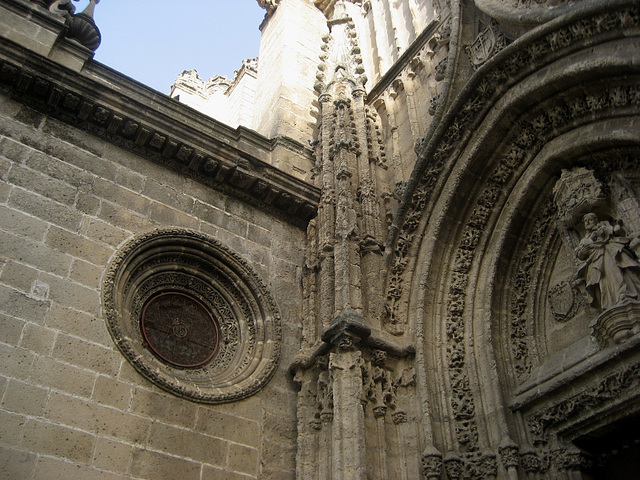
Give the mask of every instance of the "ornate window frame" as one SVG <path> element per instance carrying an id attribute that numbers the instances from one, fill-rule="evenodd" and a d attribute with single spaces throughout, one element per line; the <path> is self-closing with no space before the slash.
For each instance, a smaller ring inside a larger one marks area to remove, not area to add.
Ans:
<path id="1" fill-rule="evenodd" d="M 139 373 L 158 386 L 178 396 L 204 403 L 224 403 L 243 399 L 257 392 L 267 383 L 275 371 L 279 360 L 281 347 L 281 319 L 274 301 L 262 281 L 242 258 L 216 240 L 202 233 L 183 228 L 163 228 L 141 234 L 128 241 L 116 254 L 108 266 L 103 281 L 103 309 L 109 331 L 118 348 Z M 164 292 L 179 293 L 192 297 L 211 313 L 219 329 L 219 342 L 217 350 L 211 361 L 195 368 L 179 367 L 159 358 L 146 343 L 141 326 L 141 317 L 144 307 L 151 299 Z"/>

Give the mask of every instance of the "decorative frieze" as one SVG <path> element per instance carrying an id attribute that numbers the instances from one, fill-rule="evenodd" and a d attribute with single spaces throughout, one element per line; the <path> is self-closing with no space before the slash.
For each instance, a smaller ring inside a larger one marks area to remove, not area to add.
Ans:
<path id="1" fill-rule="evenodd" d="M 497 474 L 497 462 L 495 454 L 489 453 L 468 453 L 460 455 L 450 452 L 444 457 L 444 467 L 448 479 L 455 480 L 485 480 L 495 478 Z"/>
<path id="2" fill-rule="evenodd" d="M 593 414 L 613 401 L 617 401 L 635 394 L 640 386 L 640 363 L 627 366 L 621 370 L 605 376 L 594 384 L 584 389 L 579 393 L 560 402 L 538 410 L 527 418 L 529 430 L 534 437 L 536 444 L 543 444 L 547 442 L 550 431 L 557 429 L 561 425 L 582 413 L 589 411 Z"/>

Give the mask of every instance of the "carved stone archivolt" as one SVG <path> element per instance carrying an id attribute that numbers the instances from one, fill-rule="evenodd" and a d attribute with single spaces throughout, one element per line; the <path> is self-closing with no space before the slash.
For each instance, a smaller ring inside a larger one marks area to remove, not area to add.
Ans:
<path id="1" fill-rule="evenodd" d="M 395 302 L 389 302 L 389 322 L 401 323 L 405 321 L 404 305 L 417 306 L 405 301 L 409 278 L 428 284 L 436 276 L 417 268 L 425 277 L 403 275 L 413 269 L 417 251 L 431 253 L 430 247 L 418 243 L 417 239 L 434 238 L 442 218 L 436 214 L 429 218 L 436 196 L 450 185 L 473 185 L 473 192 L 455 190 L 461 195 L 474 195 L 474 202 L 467 200 L 468 209 L 444 220 L 458 221 L 455 244 L 433 248 L 437 253 L 446 252 L 441 271 L 447 272 L 442 285 L 426 287 L 428 297 L 437 307 L 427 306 L 426 318 L 443 319 L 427 332 L 441 334 L 442 344 L 437 347 L 445 365 L 442 369 L 447 381 L 446 404 L 439 406 L 451 420 L 450 434 L 457 454 L 444 457 L 444 468 L 449 478 L 473 478 L 474 473 L 465 473 L 464 456 L 486 451 L 486 430 L 496 430 L 481 416 L 490 386 L 479 385 L 477 370 L 478 349 L 470 330 L 485 327 L 476 318 L 486 312 L 478 313 L 478 290 L 483 288 L 478 271 L 482 269 L 492 228 L 506 217 L 499 217 L 512 197 L 507 197 L 525 177 L 528 167 L 537 168 L 534 162 L 544 155 L 543 148 L 578 125 L 588 125 L 596 119 L 612 119 L 620 106 L 634 112 L 640 106 L 636 78 L 624 84 L 590 79 L 591 85 L 580 92 L 572 90 L 540 100 L 541 106 L 517 112 L 518 120 L 500 142 L 479 147 L 473 132 L 487 116 L 494 101 L 506 92 L 517 79 L 523 80 L 525 70 L 538 61 L 543 66 L 557 58 L 555 53 L 572 45 L 576 50 L 586 38 L 602 32 L 600 19 L 609 19 L 611 26 L 620 32 L 632 23 L 638 25 L 637 7 L 628 6 L 580 20 L 579 26 L 558 28 L 559 22 L 530 44 L 523 44 L 518 52 L 508 47 L 488 62 L 478 72 L 477 83 L 457 103 L 446 119 L 446 127 L 433 139 L 418 148 L 420 156 L 425 159 L 424 170 L 413 178 L 408 190 L 412 197 L 399 224 L 387 293 Z M 521 229 L 513 235 L 528 235 L 532 248 L 521 250 L 521 265 L 513 265 L 518 282 L 508 282 L 509 304 L 500 306 L 504 319 L 501 341 L 510 352 L 509 364 L 519 368 L 517 383 L 530 375 L 532 357 L 536 355 L 535 332 L 531 334 L 531 302 L 544 296 L 534 290 L 540 285 L 531 276 L 540 261 L 539 254 L 550 251 L 549 242 L 561 243 L 555 231 L 557 217 L 555 207 L 549 194 L 553 181 L 542 177 L 532 189 L 542 198 L 533 218 L 523 211 L 517 221 Z M 577 305 L 566 284 L 555 292 L 555 311 L 569 321 Z M 470 158 L 483 165 L 465 178 L 452 180 L 452 168 L 465 168 Z M 483 158 L 465 157 L 475 148 L 495 152 L 495 163 L 482 163 Z M 505 450 L 504 468 L 514 468 L 515 457 L 512 451 Z M 575 161 L 557 158 L 554 167 Z M 450 192 L 446 191 L 438 200 L 444 206 Z M 500 272 L 505 265 L 497 262 L 491 265 Z M 410 320 L 414 312 L 409 312 L 405 317 Z M 441 289 L 443 293 L 427 291 Z"/>
<path id="2" fill-rule="evenodd" d="M 117 346 L 138 372 L 160 387 L 179 396 L 206 403 L 222 403 L 241 399 L 253 394 L 265 385 L 276 369 L 281 349 L 280 317 L 274 302 L 263 283 L 243 260 L 227 248 L 208 236 L 187 229 L 159 229 L 136 237 L 127 243 L 112 260 L 103 282 L 103 306 L 109 330 Z"/>
<path id="3" fill-rule="evenodd" d="M 515 42 L 499 54 L 500 60 L 489 60 L 464 97 L 459 98 L 451 110 L 456 113 L 447 117 L 447 122 L 441 125 L 431 141 L 423 145 L 417 153 L 420 157 L 416 170 L 419 174 L 411 186 L 412 193 L 403 216 L 399 219 L 392 259 L 387 290 L 388 308 L 388 322 L 396 324 L 404 321 L 397 310 L 405 293 L 405 272 L 409 264 L 410 251 L 425 210 L 441 178 L 447 178 L 444 174 L 455 161 L 456 157 L 467 138 L 462 132 L 472 132 L 474 122 L 478 121 L 502 93 L 530 72 L 531 65 L 542 66 L 553 61 L 566 48 L 612 32 L 616 35 L 623 35 L 625 29 L 634 29 L 640 22 L 637 6 L 627 2 L 620 2 L 607 10 L 585 15 L 583 20 L 575 19 L 576 24 L 560 25 L 547 29 L 539 37 L 522 42 Z M 622 87 L 606 93 L 608 98 L 575 98 L 571 104 L 556 105 L 530 124 L 530 128 L 521 129 L 521 135 L 504 158 L 504 164 L 496 174 L 509 176 L 515 165 L 521 163 L 524 155 L 532 144 L 531 139 L 542 127 L 547 133 L 575 118 L 583 116 L 590 110 L 595 111 L 615 106 L 620 102 L 637 105 L 640 100 L 638 88 L 633 86 L 629 88 Z M 477 214 L 487 213 L 487 207 L 482 207 Z"/>

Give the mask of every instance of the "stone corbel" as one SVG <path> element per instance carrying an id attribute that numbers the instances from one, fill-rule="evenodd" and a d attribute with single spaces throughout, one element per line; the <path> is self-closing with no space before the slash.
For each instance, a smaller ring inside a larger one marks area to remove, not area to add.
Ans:
<path id="1" fill-rule="evenodd" d="M 322 335 L 322 340 L 326 343 L 336 347 L 340 350 L 349 350 L 370 336 L 371 332 L 371 328 L 366 325 L 363 316 L 351 309 L 345 308 L 334 320 L 329 328 Z"/>
<path id="2" fill-rule="evenodd" d="M 610 345 L 621 344 L 636 334 L 640 333 L 640 302 L 631 302 L 612 307 L 601 314 L 592 322 L 591 327 L 593 336 L 600 342 L 601 346 L 606 347 Z"/>

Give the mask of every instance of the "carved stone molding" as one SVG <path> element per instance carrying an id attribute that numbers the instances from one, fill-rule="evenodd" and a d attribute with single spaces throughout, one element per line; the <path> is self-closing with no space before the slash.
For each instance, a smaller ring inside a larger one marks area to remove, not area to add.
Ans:
<path id="1" fill-rule="evenodd" d="M 594 115 L 610 116 L 618 108 L 626 106 L 637 108 L 640 104 L 640 88 L 635 82 L 603 88 L 597 81 L 588 93 L 575 91 L 560 98 L 552 98 L 544 108 L 536 109 L 514 126 L 505 142 L 498 160 L 490 169 L 484 186 L 477 197 L 475 207 L 467 220 L 451 266 L 453 272 L 446 300 L 447 310 L 445 323 L 447 346 L 446 352 L 451 390 L 450 402 L 457 440 L 468 452 L 478 449 L 478 435 L 475 400 L 467 373 L 467 354 L 465 346 L 466 290 L 477 247 L 499 205 L 504 199 L 504 192 L 509 191 L 519 174 L 542 147 L 571 124 L 592 122 Z M 515 79 L 520 78 L 538 62 L 542 64 L 552 61 L 566 48 L 573 44 L 591 40 L 595 35 L 615 30 L 621 36 L 626 28 L 637 27 L 640 23 L 637 6 L 620 4 L 618 8 L 595 14 L 582 20 L 577 28 L 573 25 L 562 25 L 521 46 L 517 51 L 505 49 L 501 54 L 501 63 L 484 65 L 485 72 L 458 105 L 438 140 L 430 142 L 420 154 L 428 156 L 429 162 L 413 187 L 413 194 L 397 236 L 388 287 L 389 313 L 388 323 L 393 326 L 403 321 L 395 316 L 403 293 L 404 274 L 414 239 L 428 202 L 444 170 L 454 163 L 472 128 L 471 124 L 479 119 L 491 104 Z M 516 345 L 522 345 L 522 335 L 511 335 Z M 523 371 L 525 376 L 529 367 L 525 363 Z M 510 56 L 503 55 L 508 51 L 512 52 Z"/>
<path id="2" fill-rule="evenodd" d="M 4 49 L 0 45 L 0 88 L 15 100 L 131 152 L 254 205 L 272 212 L 295 224 L 303 226 L 315 215 L 319 195 L 316 189 L 281 172 L 249 154 L 234 147 L 238 140 L 235 134 L 228 135 L 228 127 L 219 127 L 207 117 L 207 132 L 185 127 L 168 128 L 165 111 L 176 114 L 175 124 L 197 121 L 178 118 L 181 107 L 173 99 L 156 97 L 148 101 L 159 104 L 159 111 L 147 110 L 143 120 L 125 106 L 136 105 L 133 95 L 149 95 L 149 91 L 127 91 L 129 84 L 119 86 L 118 94 L 87 78 L 75 75 L 71 76 L 56 65 L 46 60 L 31 58 L 27 52 L 20 64 L 3 59 Z M 254 134 L 238 131 L 248 143 L 265 141 L 258 147 L 267 152 L 280 140 L 269 141 Z M 95 91 L 101 91 L 100 102 L 96 102 Z M 112 73 L 100 71 L 96 75 L 108 76 Z M 116 85 L 119 79 L 109 78 Z"/>
<path id="3" fill-rule="evenodd" d="M 449 116 L 434 136 L 433 140 L 421 146 L 417 170 L 420 174 L 412 185 L 413 192 L 399 224 L 399 229 L 396 235 L 388 287 L 388 323 L 395 324 L 402 321 L 398 316 L 398 308 L 404 291 L 405 271 L 409 263 L 407 258 L 426 205 L 430 200 L 443 171 L 455 162 L 457 154 L 464 138 L 460 133 L 473 131 L 471 124 L 479 119 L 503 92 L 522 78 L 531 73 L 531 68 L 538 68 L 555 60 L 565 49 L 586 42 L 597 42 L 596 37 L 609 39 L 610 35 L 623 36 L 626 29 L 633 29 L 640 24 L 638 6 L 630 2 L 619 2 L 606 10 L 593 13 L 584 13 L 584 19 L 573 18 L 571 24 L 561 24 L 546 29 L 537 37 L 515 42 L 504 50 L 494 62 L 489 60 L 464 96 L 459 99 L 454 106 L 454 114 Z M 601 109 L 616 101 L 611 98 L 599 106 L 593 103 L 586 105 L 583 99 L 576 99 L 575 105 L 557 106 L 549 110 L 542 124 L 553 128 L 585 113 L 585 107 Z M 523 129 L 522 136 L 505 159 L 506 168 L 512 162 L 519 163 L 529 144 L 530 133 Z M 622 94 L 625 101 L 637 105 L 640 100 L 638 87 L 631 87 L 630 92 Z"/>
<path id="4" fill-rule="evenodd" d="M 622 343 L 634 335 L 640 332 L 640 302 L 632 302 L 615 306 L 604 312 L 595 319 L 591 326 L 593 335 L 600 343 L 603 346 Z"/>
<path id="5" fill-rule="evenodd" d="M 519 259 L 512 279 L 513 291 L 509 306 L 510 310 L 510 319 L 508 325 L 511 360 L 517 378 L 522 381 L 528 377 L 532 367 L 532 353 L 536 351 L 535 340 L 529 334 L 530 321 L 528 313 L 530 309 L 529 301 L 532 286 L 535 282 L 532 277 L 535 267 L 540 261 L 541 250 L 544 242 L 554 227 L 555 209 L 552 199 L 549 197 L 544 203 L 541 212 L 524 244 L 524 251 L 518 255 Z M 560 303 L 559 299 L 556 303 Z"/>
<path id="6" fill-rule="evenodd" d="M 111 261 L 103 281 L 103 309 L 109 330 L 117 346 L 138 372 L 160 387 L 179 396 L 205 403 L 223 403 L 241 399 L 253 394 L 263 387 L 274 373 L 280 356 L 281 342 L 280 317 L 274 302 L 265 286 L 245 261 L 211 237 L 190 230 L 173 228 L 155 230 L 135 237 L 124 246 Z M 185 322 L 188 318 L 186 309 L 174 318 L 167 318 L 165 322 L 173 323 L 163 330 L 160 340 L 151 339 L 145 329 L 144 316 L 154 301 L 163 295 L 186 297 L 210 315 L 218 332 L 217 348 L 197 363 L 185 364 L 163 354 L 161 342 L 171 342 L 179 347 L 181 338 L 199 334 L 188 329 L 198 327 Z"/>
<path id="7" fill-rule="evenodd" d="M 560 426 L 586 412 L 591 412 L 591 415 L 595 415 L 599 409 L 604 408 L 613 401 L 619 402 L 622 397 L 636 396 L 640 383 L 640 364 L 635 363 L 611 374 L 607 375 L 596 383 L 577 394 L 559 402 L 537 411 L 527 418 L 530 433 L 533 435 L 535 444 L 543 444 L 547 442 L 551 431 L 557 430 Z"/>

